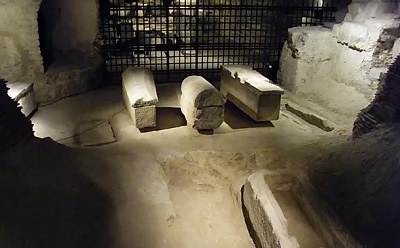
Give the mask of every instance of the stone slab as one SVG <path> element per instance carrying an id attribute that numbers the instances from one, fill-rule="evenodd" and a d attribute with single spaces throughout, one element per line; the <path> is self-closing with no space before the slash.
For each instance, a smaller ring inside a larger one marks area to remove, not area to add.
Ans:
<path id="1" fill-rule="evenodd" d="M 245 77 L 253 71 L 250 67 L 237 67 L 230 66 L 226 68 L 226 66 L 222 66 L 221 79 L 221 85 L 220 89 L 221 93 L 245 113 L 251 117 L 254 121 L 270 121 L 279 119 L 280 105 L 281 96 L 284 92 L 284 90 L 278 86 L 270 83 L 264 77 L 262 78 L 257 74 L 253 77 Z M 257 83 L 253 82 L 258 78 L 263 80 Z M 250 73 L 246 74 L 246 69 L 250 70 Z M 237 73 L 238 68 L 243 72 Z M 238 76 L 244 75 L 243 79 Z M 248 80 L 252 83 L 247 83 Z M 260 84 L 266 84 L 265 86 Z"/>
<path id="2" fill-rule="evenodd" d="M 116 141 L 110 123 L 107 121 L 87 121 L 89 122 L 84 122 L 80 123 L 79 128 L 79 133 L 80 133 L 79 137 L 80 145 L 84 147 L 102 145 L 112 143 Z"/>
<path id="3" fill-rule="evenodd" d="M 309 111 L 296 104 L 292 103 L 286 103 L 285 106 L 286 110 L 287 110 L 292 113 L 299 117 L 308 123 L 317 127 L 327 132 L 330 132 L 334 130 L 334 124 L 329 121 L 325 118 Z"/>

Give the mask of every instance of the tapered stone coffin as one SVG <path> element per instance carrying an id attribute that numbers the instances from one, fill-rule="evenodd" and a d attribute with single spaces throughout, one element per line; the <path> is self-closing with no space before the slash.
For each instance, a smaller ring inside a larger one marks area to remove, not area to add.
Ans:
<path id="1" fill-rule="evenodd" d="M 142 67 L 130 67 L 124 71 L 122 75 L 123 97 L 126 105 L 129 111 L 131 117 L 134 122 L 136 127 L 140 129 L 148 127 L 156 127 L 156 106 L 158 99 L 154 79 L 152 73 L 148 68 Z"/>

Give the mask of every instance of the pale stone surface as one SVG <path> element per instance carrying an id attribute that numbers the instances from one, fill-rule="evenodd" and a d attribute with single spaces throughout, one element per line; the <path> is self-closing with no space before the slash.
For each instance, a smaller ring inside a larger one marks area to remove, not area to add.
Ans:
<path id="1" fill-rule="evenodd" d="M 396 40 L 392 49 L 392 56 L 393 58 L 397 58 L 400 54 L 400 38 L 396 39 Z"/>
<path id="2" fill-rule="evenodd" d="M 147 106 L 154 105 L 158 102 L 158 98 L 152 73 L 148 68 L 142 67 L 131 67 L 123 72 L 122 77 L 123 90 L 126 92 L 128 101 L 130 102 L 125 103 L 129 106 L 134 108 Z"/>
<path id="3" fill-rule="evenodd" d="M 183 80 L 181 87 L 182 97 L 189 101 L 193 106 L 197 108 L 213 106 L 221 106 L 225 104 L 225 100 L 218 90 L 211 84 L 207 80 L 200 76 L 190 76 Z"/>
<path id="4" fill-rule="evenodd" d="M 103 61 L 100 56 L 94 56 L 93 58 L 81 59 L 78 57 L 72 56 L 74 57 L 61 59 L 53 63 L 45 74 L 46 77 L 45 84 L 41 84 L 35 83 L 34 88 L 39 102 L 45 102 L 54 101 L 61 98 L 82 93 L 95 88 L 99 86 L 102 79 L 101 76 L 101 68 Z"/>
<path id="5" fill-rule="evenodd" d="M 243 203 L 247 210 L 253 227 L 257 234 L 261 242 L 261 247 L 290 248 L 299 248 L 300 246 L 296 239 L 289 235 L 287 220 L 284 215 L 272 192 L 266 183 L 264 178 L 266 173 L 265 171 L 259 171 L 250 176 L 244 186 L 243 196 Z"/>
<path id="6" fill-rule="evenodd" d="M 36 0 L 18 0 L 12 1 L 4 0 L 0 0 L 0 14 L 1 18 L 0 25 L 0 57 L 2 58 L 0 62 L 0 75 L 10 82 L 26 82 L 43 83 L 44 76 L 43 72 L 42 59 L 39 48 L 39 41 L 37 15 L 39 9 L 40 1 Z"/>
<path id="7" fill-rule="evenodd" d="M 344 22 L 341 26 L 339 31 L 338 38 L 337 37 L 338 42 L 343 43 L 355 49 L 363 50 L 367 50 L 371 48 L 371 44 L 366 43 L 369 34 L 368 31 L 367 27 L 361 24 L 350 22 Z"/>
<path id="8" fill-rule="evenodd" d="M 379 80 L 381 78 L 382 74 L 386 73 L 388 70 L 388 68 L 372 68 L 369 73 L 368 76 L 370 78 L 374 80 Z"/>
<path id="9" fill-rule="evenodd" d="M 289 29 L 289 38 L 282 50 L 280 62 L 280 69 L 277 76 L 279 84 L 285 88 L 295 93 L 305 84 L 308 83 L 310 78 L 314 77 L 321 64 L 331 60 L 335 52 L 336 44 L 331 32 L 329 28 L 313 27 L 298 27 Z M 325 66 L 323 70 L 330 70 L 330 66 Z M 335 25 L 333 30 L 337 29 L 337 25 Z"/>
<path id="10" fill-rule="evenodd" d="M 224 110 L 225 98 L 218 90 L 202 77 L 198 76 L 189 76 L 182 82 L 181 89 L 182 94 L 180 100 L 181 110 L 187 121 L 188 126 L 198 130 L 213 130 L 221 126 L 224 120 Z"/>
<path id="11" fill-rule="evenodd" d="M 266 78 L 250 67 L 241 65 L 222 65 L 220 92 L 255 121 L 270 121 L 279 119 L 280 102 L 281 96 L 284 92 L 284 90 L 278 86 L 271 83 L 269 79 Z"/>
<path id="12" fill-rule="evenodd" d="M 348 7 L 351 18 L 333 26 L 332 30 L 326 29 L 323 34 L 320 27 L 303 28 L 299 27 L 289 29 L 289 38 L 282 50 L 278 75 L 278 83 L 294 93 L 304 95 L 308 100 L 353 118 L 357 115 L 360 109 L 365 107 L 365 103 L 371 101 L 378 87 L 380 74 L 392 63 L 397 50 L 395 41 L 400 37 L 399 27 L 400 23 L 399 15 L 395 14 L 397 6 L 395 1 L 354 0 Z M 337 95 L 341 87 L 343 93 Z"/>
<path id="13" fill-rule="evenodd" d="M 88 122 L 84 122 L 80 123 L 79 127 L 79 131 L 80 135 L 79 136 L 80 145 L 85 147 L 90 146 L 94 146 L 107 144 L 112 143 L 116 141 L 110 124 L 108 121 L 86 121 Z"/>
<path id="14" fill-rule="evenodd" d="M 153 105 L 152 106 L 148 106 L 135 108 L 131 108 L 129 111 L 131 116 L 131 118 L 133 118 L 135 125 L 138 129 L 141 129 L 149 127 L 155 127 L 156 125 L 156 107 L 157 106 Z"/>
<path id="15" fill-rule="evenodd" d="M 136 127 L 140 129 L 148 127 L 156 127 L 156 109 L 155 105 L 157 104 L 158 100 L 154 79 L 152 73 L 148 68 L 142 67 L 137 67 L 135 68 L 131 67 L 124 71 L 122 76 L 123 80 L 122 84 L 123 92 L 123 97 L 131 117 Z"/>

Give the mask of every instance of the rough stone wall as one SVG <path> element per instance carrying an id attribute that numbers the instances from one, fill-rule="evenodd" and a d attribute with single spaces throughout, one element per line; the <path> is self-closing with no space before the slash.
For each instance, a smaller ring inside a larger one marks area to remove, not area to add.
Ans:
<path id="1" fill-rule="evenodd" d="M 30 121 L 21 113 L 20 107 L 17 107 L 17 103 L 12 100 L 7 94 L 6 81 L 0 79 L 0 142 L 0 153 L 5 151 L 22 140 L 33 137 L 32 125 Z"/>
<path id="2" fill-rule="evenodd" d="M 16 81 L 34 81 L 39 83 L 44 77 L 43 72 L 42 59 L 39 48 L 39 41 L 37 17 L 37 11 L 39 10 L 40 0 L 0 0 L 0 76 L 11 82 Z"/>
<path id="3" fill-rule="evenodd" d="M 38 12 L 43 0 L 0 0 L 0 76 L 10 82 L 23 81 L 34 83 L 35 92 L 39 101 L 53 100 L 55 99 L 48 99 L 48 90 L 53 91 L 52 85 L 44 71 L 43 60 L 40 49 L 38 27 Z M 94 43 L 98 30 L 98 9 L 97 0 L 44 0 L 46 5 L 52 13 L 48 15 L 53 31 L 47 34 L 52 40 L 55 57 L 55 59 L 60 59 L 71 54 L 78 55 L 82 61 L 88 54 L 89 58 L 94 49 Z M 69 84 L 68 80 L 63 84 Z M 60 97 L 55 94 L 55 98 Z"/>
<path id="4" fill-rule="evenodd" d="M 386 123 L 398 123 L 400 120 L 400 55 L 386 73 L 381 77 L 381 85 L 373 101 L 359 113 L 353 127 L 353 136 L 357 138 L 366 133 L 370 132 L 375 129 L 378 125 Z"/>
<path id="5" fill-rule="evenodd" d="M 355 0 L 348 8 L 348 13 L 343 22 L 330 28 L 304 28 L 300 27 L 289 29 L 289 38 L 284 47 L 282 53 L 278 75 L 279 83 L 289 90 L 303 96 L 311 101 L 324 106 L 333 111 L 350 116 L 354 118 L 358 112 L 366 106 L 373 98 L 378 86 L 380 74 L 386 72 L 395 57 L 392 52 L 395 42 L 400 36 L 400 24 L 398 8 L 395 1 L 380 2 L 376 1 L 366 1 L 359 3 Z M 355 3 L 359 8 L 354 10 Z"/>
<path id="6" fill-rule="evenodd" d="M 400 196 L 400 159 L 399 155 L 400 143 L 399 137 L 400 133 L 400 127 L 398 123 L 387 123 L 376 130 L 364 135 L 358 139 L 338 143 L 336 137 L 330 141 L 331 147 L 326 150 L 320 151 L 321 156 L 308 160 L 307 165 L 313 164 L 310 174 L 310 180 L 321 195 L 342 219 L 347 226 L 366 247 L 400 247 L 400 231 L 399 227 L 400 219 Z"/>
<path id="7" fill-rule="evenodd" d="M 42 5 L 48 19 L 44 21 L 53 22 L 52 31 L 50 34 L 53 45 L 55 59 L 62 58 L 72 52 L 91 53 L 94 49 L 93 45 L 98 31 L 98 13 L 96 0 L 43 0 Z"/>

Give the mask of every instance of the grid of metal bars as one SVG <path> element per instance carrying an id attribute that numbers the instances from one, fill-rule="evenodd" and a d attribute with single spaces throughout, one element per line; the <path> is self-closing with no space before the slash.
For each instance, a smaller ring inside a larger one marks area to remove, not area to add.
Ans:
<path id="1" fill-rule="evenodd" d="M 248 64 L 268 77 L 274 79 L 276 75 L 280 53 L 287 36 L 287 29 L 296 26 L 311 26 L 333 21 L 335 9 L 333 5 L 333 0 L 182 0 L 148 0 L 144 3 L 127 0 L 104 0 L 101 4 L 101 50 L 106 62 L 106 70 L 113 82 L 120 82 L 121 73 L 129 66 L 146 66 L 152 70 L 158 83 L 169 82 L 180 82 L 188 75 L 200 75 L 212 82 L 219 80 L 220 66 L 224 64 Z"/>

